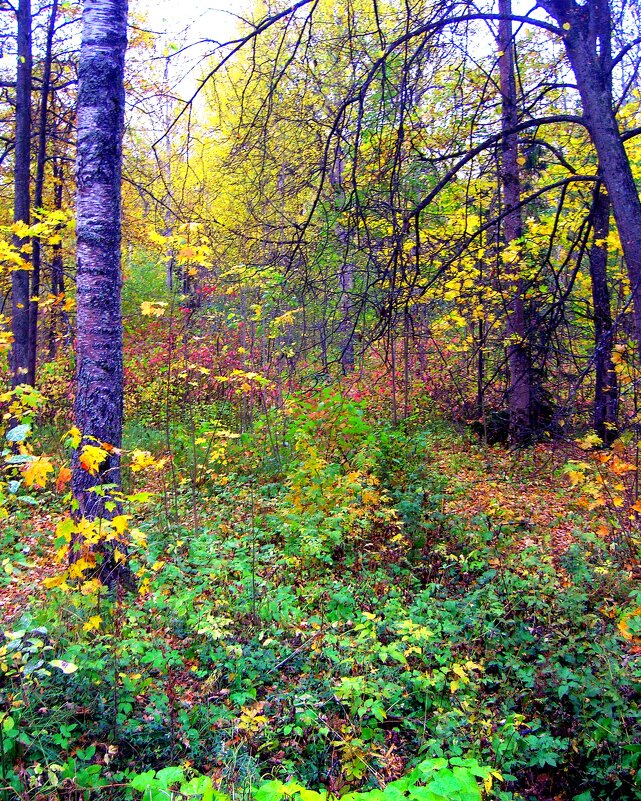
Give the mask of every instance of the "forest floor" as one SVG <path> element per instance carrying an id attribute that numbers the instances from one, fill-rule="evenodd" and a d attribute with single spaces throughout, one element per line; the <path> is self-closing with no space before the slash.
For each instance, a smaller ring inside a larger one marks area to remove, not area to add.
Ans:
<path id="1" fill-rule="evenodd" d="M 381 786 L 404 775 L 419 757 L 475 758 L 501 775 L 488 796 L 499 801 L 622 801 L 641 798 L 636 778 L 641 751 L 641 668 L 639 636 L 620 622 L 637 620 L 639 563 L 629 547 L 621 550 L 611 509 L 588 509 L 582 482 L 568 480 L 568 461 L 589 458 L 576 446 L 542 445 L 522 451 L 483 446 L 438 421 L 413 432 L 387 430 L 375 435 L 378 456 L 354 447 L 347 467 L 319 458 L 323 435 L 305 439 L 290 467 L 259 476 L 245 470 L 257 464 L 257 449 L 242 443 L 222 473 L 205 477 L 196 488 L 197 514 L 190 505 L 189 475 L 183 475 L 183 521 L 170 523 L 159 504 L 136 512 L 136 522 L 149 544 L 131 558 L 147 577 L 144 593 L 110 600 L 46 589 L 42 583 L 62 569 L 54 561 L 55 526 L 63 516 L 37 509 L 21 523 L 0 590 L 0 612 L 7 628 L 47 632 L 56 654 L 78 669 L 64 683 L 40 684 L 22 721 L 38 760 L 21 768 L 45 788 L 38 766 L 45 758 L 102 771 L 103 778 L 116 786 L 133 772 L 180 764 L 208 775 L 222 788 L 258 781 L 260 776 L 291 777 L 339 795 L 356 788 Z M 55 709 L 56 724 L 42 720 L 42 710 Z"/>
<path id="2" fill-rule="evenodd" d="M 553 555 L 556 567 L 562 572 L 561 559 L 575 539 L 573 532 L 577 527 L 594 528 L 594 517 L 580 510 L 570 492 L 567 479 L 559 473 L 568 456 L 568 448 L 552 443 L 525 450 L 509 451 L 499 446 L 484 447 L 465 437 L 449 438 L 430 455 L 431 464 L 447 477 L 451 487 L 457 489 L 444 500 L 442 510 L 445 515 L 468 521 L 480 515 L 515 524 L 522 535 L 521 544 L 527 546 L 536 545 L 544 553 Z M 55 562 L 55 527 L 64 515 L 44 514 L 35 509 L 21 542 L 24 558 L 12 563 L 17 577 L 0 593 L 0 614 L 9 623 L 46 597 L 43 580 L 56 574 L 60 568 Z"/>

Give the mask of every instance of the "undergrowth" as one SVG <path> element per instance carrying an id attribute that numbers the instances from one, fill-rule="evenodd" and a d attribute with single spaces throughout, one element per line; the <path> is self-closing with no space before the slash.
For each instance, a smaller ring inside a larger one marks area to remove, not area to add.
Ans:
<path id="1" fill-rule="evenodd" d="M 6 630 L 0 648 L 0 798 L 215 798 L 254 792 L 257 801 L 277 801 L 286 796 L 315 801 L 318 792 L 376 801 L 495 798 L 500 800 L 553 798 L 600 801 L 641 798 L 637 776 L 641 754 L 641 663 L 634 637 L 623 638 L 617 622 L 641 602 L 624 561 L 602 539 L 579 527 L 560 563 L 545 545 L 545 531 L 524 530 L 523 522 L 474 513 L 454 516 L 445 510 L 452 498 L 464 502 L 469 485 L 444 471 L 437 457 L 457 436 L 441 422 L 413 421 L 397 429 L 368 420 L 363 406 L 329 391 L 312 401 L 294 397 L 279 427 L 278 459 L 264 422 L 251 433 L 231 440 L 209 426 L 219 445 L 199 467 L 198 515 L 194 516 L 187 468 L 177 475 L 178 515 L 159 502 L 132 510 L 147 547 L 131 558 L 133 571 L 146 570 L 144 593 L 51 589 L 42 603 L 35 602 Z M 13 552 L 12 572 L 5 570 L 5 587 L 29 567 L 20 543 L 28 517 L 3 533 L 3 553 Z M 47 550 L 45 534 L 32 546 Z"/>

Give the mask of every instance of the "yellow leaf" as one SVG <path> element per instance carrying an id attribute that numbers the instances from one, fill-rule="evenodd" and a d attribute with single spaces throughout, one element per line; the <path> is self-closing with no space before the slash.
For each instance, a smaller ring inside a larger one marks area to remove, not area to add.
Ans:
<path id="1" fill-rule="evenodd" d="M 140 306 L 141 312 L 144 316 L 151 316 L 160 317 L 164 315 L 167 304 L 168 303 L 155 301 L 143 301 Z"/>
<path id="2" fill-rule="evenodd" d="M 577 485 L 585 480 L 585 474 L 579 471 L 569 470 L 571 471 L 566 472 L 572 486 L 576 486 Z"/>
<path id="3" fill-rule="evenodd" d="M 116 515 L 110 522 L 113 527 L 119 535 L 123 535 L 127 528 L 129 519 L 131 519 L 131 515 L 123 515 Z"/>
<path id="4" fill-rule="evenodd" d="M 66 588 L 66 573 L 64 573 L 59 575 L 43 579 L 44 586 L 48 589 L 65 586 Z"/>
<path id="5" fill-rule="evenodd" d="M 48 473 L 54 473 L 54 468 L 47 457 L 38 457 L 37 459 L 29 463 L 23 473 L 24 481 L 26 486 L 30 487 L 34 485 L 43 488 L 46 486 Z"/>
<path id="6" fill-rule="evenodd" d="M 71 564 L 68 571 L 69 578 L 82 578 L 84 574 L 85 570 L 95 567 L 95 558 L 91 559 L 82 557 Z"/>
<path id="7" fill-rule="evenodd" d="M 590 450 L 594 447 L 597 447 L 603 444 L 603 441 L 596 433 L 589 434 L 581 439 L 575 440 L 581 449 L 586 450 Z"/>
<path id="8" fill-rule="evenodd" d="M 132 454 L 131 468 L 133 472 L 138 472 L 154 464 L 154 459 L 150 452 L 136 449 Z"/>
<path id="9" fill-rule="evenodd" d="M 95 615 L 90 617 L 88 621 L 83 625 L 83 630 L 86 631 L 98 630 L 102 621 L 101 615 Z"/>
<path id="10" fill-rule="evenodd" d="M 84 445 L 79 461 L 82 468 L 93 475 L 97 475 L 100 467 L 107 458 L 108 454 L 106 450 L 100 447 L 89 445 Z"/>
<path id="11" fill-rule="evenodd" d="M 74 425 L 67 433 L 65 436 L 67 437 L 72 448 L 77 449 L 80 444 L 82 439 L 82 435 L 79 429 Z"/>

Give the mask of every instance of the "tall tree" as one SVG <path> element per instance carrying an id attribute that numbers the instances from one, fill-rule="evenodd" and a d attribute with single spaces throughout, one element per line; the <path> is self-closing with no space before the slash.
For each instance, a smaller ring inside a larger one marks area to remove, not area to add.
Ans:
<path id="1" fill-rule="evenodd" d="M 32 25 L 31 0 L 19 0 L 17 12 L 17 63 L 16 86 L 16 110 L 14 164 L 14 222 L 22 222 L 28 224 L 30 220 L 30 164 L 31 118 L 32 56 Z M 21 269 L 12 273 L 12 327 L 13 343 L 11 355 L 11 378 L 13 387 L 28 381 L 29 319 L 30 279 L 29 270 Z M 16 234 L 13 244 L 18 248 L 22 248 L 26 242 Z"/>
<path id="2" fill-rule="evenodd" d="M 618 399 L 618 380 L 612 358 L 615 330 L 612 314 L 607 272 L 608 251 L 607 242 L 610 225 L 610 205 L 608 196 L 599 185 L 595 188 L 591 216 L 593 231 L 593 239 L 589 255 L 589 263 L 593 305 L 595 350 L 594 355 L 595 377 L 594 414 L 594 428 L 604 443 L 609 444 L 618 436 L 617 425 Z"/>
<path id="3" fill-rule="evenodd" d="M 51 83 L 53 44 L 58 6 L 58 0 L 53 0 L 51 7 L 42 72 L 38 118 L 36 165 L 36 170 L 34 190 L 34 208 L 38 211 L 43 205 L 47 143 L 47 125 L 49 98 Z M 31 294 L 29 309 L 28 364 L 27 382 L 31 385 L 35 385 L 36 379 L 37 342 L 40 281 L 41 249 L 40 241 L 37 236 L 33 241 L 32 257 Z"/>
<path id="4" fill-rule="evenodd" d="M 109 453 L 93 474 L 82 468 L 77 450 L 74 459 L 72 485 L 79 513 L 87 518 L 108 517 L 109 492 L 102 494 L 92 491 L 98 485 L 120 485 L 120 459 L 118 451 L 122 436 L 123 390 L 121 293 L 121 191 L 122 145 L 124 125 L 124 63 L 127 40 L 127 0 L 85 0 L 83 7 L 83 23 L 79 70 L 77 126 L 77 362 L 75 421 L 82 434 L 82 446 L 107 443 Z M 104 577 L 105 560 L 101 571 Z"/>
<path id="5" fill-rule="evenodd" d="M 516 255 L 507 267 L 514 273 L 507 320 L 508 334 L 508 359 L 510 376 L 509 399 L 509 433 L 512 444 L 522 444 L 531 437 L 532 403 L 531 372 L 525 302 L 525 280 L 520 276 L 521 264 L 518 243 L 523 234 L 520 204 L 521 196 L 517 126 L 518 116 L 512 24 L 511 0 L 499 0 L 499 12 L 502 17 L 499 22 L 499 67 L 502 110 L 501 174 L 503 201 L 506 210 L 503 222 L 503 238 L 507 246 L 514 246 L 513 251 Z"/>
<path id="6" fill-rule="evenodd" d="M 612 12 L 609 0 L 593 0 L 581 4 L 573 0 L 543 0 L 540 4 L 556 21 L 562 30 L 564 46 L 575 77 L 583 108 L 584 121 L 598 156 L 600 173 L 607 190 L 622 246 L 632 293 L 632 308 L 639 354 L 641 355 L 641 204 L 630 163 L 618 123 L 612 92 L 612 73 L 615 63 L 612 52 Z"/>

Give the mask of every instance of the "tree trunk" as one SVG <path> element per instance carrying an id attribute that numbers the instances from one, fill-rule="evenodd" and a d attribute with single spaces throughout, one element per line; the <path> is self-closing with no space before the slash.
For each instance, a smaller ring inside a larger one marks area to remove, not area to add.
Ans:
<path id="1" fill-rule="evenodd" d="M 51 267 L 51 277 L 50 290 L 55 299 L 64 291 L 64 283 L 62 249 L 62 243 L 52 246 Z M 54 186 L 54 210 L 62 210 L 63 184 L 63 169 L 62 164 L 54 155 L 52 166 L 52 170 Z M 56 300 L 51 307 L 49 322 L 49 337 L 48 357 L 51 361 L 56 357 L 57 341 L 58 302 Z"/>
<path id="2" fill-rule="evenodd" d="M 593 230 L 593 240 L 589 255 L 589 261 L 592 289 L 594 320 L 595 356 L 594 354 L 595 376 L 594 426 L 596 432 L 607 446 L 617 438 L 618 385 L 617 377 L 612 360 L 612 352 L 614 341 L 614 326 L 611 312 L 610 297 L 607 278 L 607 239 L 609 231 L 610 205 L 608 197 L 598 186 L 595 191 L 591 214 Z"/>
<path id="3" fill-rule="evenodd" d="M 338 275 L 339 305 L 339 321 L 336 329 L 338 336 L 338 342 L 340 349 L 340 359 L 343 376 L 354 371 L 355 361 L 353 308 L 352 299 L 354 265 L 350 260 L 350 230 L 337 221 L 335 227 L 336 240 L 342 252 Z M 345 162 L 342 152 L 337 152 L 329 177 L 334 196 L 335 212 L 339 214 L 344 203 L 345 194 L 343 190 Z"/>
<path id="4" fill-rule="evenodd" d="M 85 0 L 83 7 L 83 25 L 80 57 L 77 120 L 78 135 L 76 177 L 77 185 L 77 363 L 75 421 L 82 434 L 82 445 L 104 443 L 119 449 L 122 435 L 123 389 L 121 293 L 121 170 L 124 121 L 124 60 L 127 41 L 127 0 Z M 79 461 L 80 448 L 74 456 L 72 485 L 80 516 L 91 518 L 111 516 L 104 504 L 112 499 L 110 490 L 101 495 L 90 489 L 99 485 L 120 485 L 120 457 L 117 451 L 110 453 L 94 475 L 82 468 Z M 100 570 L 103 579 L 106 559 Z"/>
<path id="5" fill-rule="evenodd" d="M 580 5 L 573 0 L 545 0 L 540 4 L 556 21 L 563 30 L 564 45 L 575 76 L 577 87 L 581 98 L 586 126 L 598 156 L 600 173 L 607 190 L 622 246 L 632 293 L 632 309 L 639 354 L 641 359 L 641 204 L 630 164 L 618 126 L 613 105 L 611 78 L 612 61 L 611 50 L 611 14 L 608 0 L 596 0 Z"/>
<path id="6" fill-rule="evenodd" d="M 14 222 L 30 223 L 30 152 L 31 118 L 32 54 L 32 33 L 31 0 L 19 0 L 17 15 L 17 59 L 14 194 Z M 13 387 L 28 382 L 29 317 L 30 278 L 28 270 L 17 270 L 12 273 L 12 320 L 11 324 L 13 339 L 10 362 L 11 366 L 11 379 Z M 20 248 L 26 244 L 25 240 L 14 235 L 14 246 Z"/>
<path id="7" fill-rule="evenodd" d="M 53 0 L 51 8 L 47 37 L 42 79 L 38 125 L 38 142 L 36 160 L 36 173 L 34 191 L 34 207 L 39 210 L 43 205 L 43 197 L 47 141 L 47 118 L 50 87 L 51 81 L 52 49 L 57 14 L 58 0 Z M 37 343 L 40 279 L 41 247 L 40 240 L 37 236 L 33 241 L 32 248 L 32 275 L 31 280 L 32 286 L 29 310 L 28 372 L 28 383 L 35 387 L 36 379 Z"/>
<path id="8" fill-rule="evenodd" d="M 510 281 L 512 294 L 509 304 L 507 328 L 508 340 L 507 350 L 510 381 L 509 394 L 509 435 L 511 444 L 516 445 L 524 444 L 531 439 L 532 403 L 531 372 L 530 358 L 527 339 L 527 323 L 524 296 L 526 283 L 519 276 L 521 266 L 518 260 L 508 268 L 516 274 L 514 282 Z M 506 245 L 516 242 L 522 237 L 522 223 L 519 205 L 521 197 L 521 186 L 518 159 L 518 134 L 512 133 L 502 137 L 501 170 L 503 201 L 507 213 L 503 223 L 503 238 Z M 511 0 L 499 0 L 499 13 L 509 18 L 499 20 L 499 54 L 500 87 L 502 99 L 502 127 L 504 131 L 515 128 L 518 122 L 517 98 L 514 65 L 514 48 L 511 16 Z"/>

